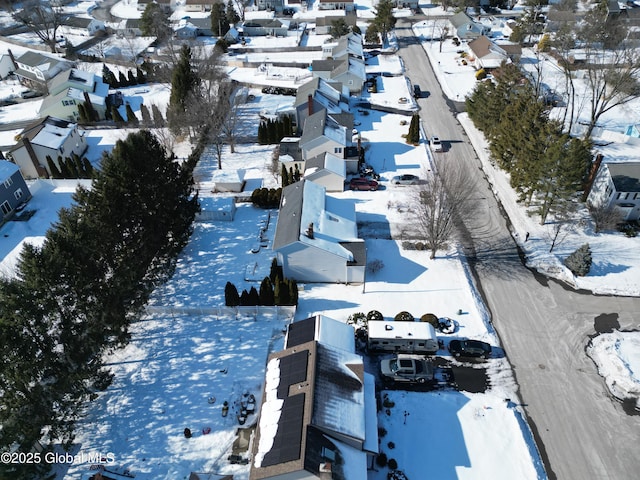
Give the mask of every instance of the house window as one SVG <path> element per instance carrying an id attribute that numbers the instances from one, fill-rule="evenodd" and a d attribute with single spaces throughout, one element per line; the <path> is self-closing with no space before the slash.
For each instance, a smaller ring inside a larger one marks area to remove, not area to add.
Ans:
<path id="1" fill-rule="evenodd" d="M 18 200 L 23 197 L 23 192 L 19 187 L 14 193 L 14 197 Z"/>
<path id="2" fill-rule="evenodd" d="M 4 186 L 7 188 L 9 188 L 13 183 L 13 182 L 12 178 L 7 178 L 4 182 Z"/>
<path id="3" fill-rule="evenodd" d="M 0 207 L 5 216 L 6 215 L 11 212 L 11 207 L 8 201 L 4 201 L 0 206 Z"/>
<path id="4" fill-rule="evenodd" d="M 340 147 L 335 147 L 333 152 L 337 154 L 342 153 L 342 148 Z"/>

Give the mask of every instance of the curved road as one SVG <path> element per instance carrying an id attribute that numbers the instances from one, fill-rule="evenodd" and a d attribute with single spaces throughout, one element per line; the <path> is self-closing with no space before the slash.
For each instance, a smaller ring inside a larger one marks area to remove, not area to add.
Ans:
<path id="1" fill-rule="evenodd" d="M 492 320 L 514 370 L 520 389 L 520 396 L 550 479 L 574 480 L 634 480 L 640 477 L 640 456 L 637 451 L 640 434 L 640 416 L 626 413 L 622 404 L 610 396 L 592 361 L 585 355 L 585 348 L 590 336 L 596 333 L 596 325 L 618 325 L 623 329 L 639 328 L 640 299 L 594 296 L 569 290 L 553 281 L 548 281 L 523 266 L 517 247 L 509 234 L 508 224 L 480 169 L 480 162 L 455 117 L 455 105 L 444 97 L 425 53 L 413 34 L 407 21 L 400 21 L 396 29 L 408 76 L 424 90 L 431 92 L 430 97 L 419 100 L 422 120 L 428 135 L 436 134 L 449 144 L 449 149 L 437 159 L 469 170 L 476 179 L 476 197 L 481 206 L 480 212 L 467 222 L 463 243 L 476 277 L 476 282 L 491 313 Z"/>

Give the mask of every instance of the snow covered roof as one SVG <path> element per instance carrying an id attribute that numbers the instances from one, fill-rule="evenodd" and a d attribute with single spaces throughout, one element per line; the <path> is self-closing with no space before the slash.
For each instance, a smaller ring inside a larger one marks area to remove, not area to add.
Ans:
<path id="1" fill-rule="evenodd" d="M 309 159 L 305 163 L 305 177 L 312 173 L 321 169 L 325 169 L 342 177 L 346 177 L 346 164 L 345 160 L 330 153 L 326 151 L 326 153 L 318 155 Z"/>
<path id="2" fill-rule="evenodd" d="M 212 181 L 216 183 L 241 183 L 244 181 L 245 169 L 237 169 L 235 170 L 215 170 L 212 175 Z"/>
<path id="3" fill-rule="evenodd" d="M 291 323 L 288 327 L 285 344 L 287 349 L 288 348 L 314 340 L 330 346 L 349 352 L 355 353 L 355 340 L 353 327 L 342 322 L 335 320 L 323 315 L 318 315 Z"/>

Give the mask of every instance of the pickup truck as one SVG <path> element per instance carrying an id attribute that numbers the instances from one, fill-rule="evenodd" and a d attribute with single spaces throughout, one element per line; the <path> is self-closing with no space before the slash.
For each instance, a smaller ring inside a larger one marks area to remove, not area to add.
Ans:
<path id="1" fill-rule="evenodd" d="M 423 383 L 434 380 L 434 369 L 432 363 L 423 357 L 417 355 L 401 354 L 397 354 L 394 358 L 381 360 L 381 372 L 384 379 L 390 380 L 396 382 L 412 382 Z"/>

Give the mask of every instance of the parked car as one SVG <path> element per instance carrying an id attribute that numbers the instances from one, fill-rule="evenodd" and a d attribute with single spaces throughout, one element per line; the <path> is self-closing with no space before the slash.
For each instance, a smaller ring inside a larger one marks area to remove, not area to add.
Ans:
<path id="1" fill-rule="evenodd" d="M 420 180 L 416 175 L 408 174 L 402 174 L 404 175 L 395 176 L 391 178 L 391 183 L 395 185 L 417 185 Z"/>
<path id="2" fill-rule="evenodd" d="M 434 371 L 433 364 L 428 360 L 422 357 L 416 355 L 398 354 L 394 358 L 381 360 L 380 366 L 382 375 L 384 379 L 396 382 L 410 382 L 423 383 L 434 380 Z"/>
<path id="3" fill-rule="evenodd" d="M 422 94 L 421 89 L 419 85 L 416 84 L 413 86 L 414 96 L 416 99 L 421 98 Z"/>
<path id="4" fill-rule="evenodd" d="M 436 136 L 432 136 L 430 140 L 430 144 L 432 149 L 436 152 L 442 152 L 443 150 L 443 146 L 441 140 Z"/>
<path id="5" fill-rule="evenodd" d="M 476 357 L 489 358 L 491 354 L 492 348 L 488 343 L 476 340 L 451 340 L 448 347 L 450 353 L 456 357 L 464 356 L 469 357 Z"/>
<path id="6" fill-rule="evenodd" d="M 350 180 L 349 187 L 352 190 L 369 190 L 374 191 L 378 189 L 378 182 L 374 180 L 368 180 L 370 179 L 359 177 L 361 178 L 354 178 Z"/>

